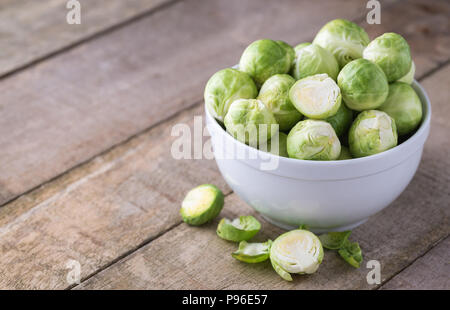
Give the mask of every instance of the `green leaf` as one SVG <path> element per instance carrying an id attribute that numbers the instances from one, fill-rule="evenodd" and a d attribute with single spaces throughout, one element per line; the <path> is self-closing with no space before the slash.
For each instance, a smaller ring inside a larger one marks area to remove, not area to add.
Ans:
<path id="1" fill-rule="evenodd" d="M 287 281 L 293 281 L 292 276 L 273 260 L 271 258 L 271 263 L 274 269 L 280 277 Z"/>
<path id="2" fill-rule="evenodd" d="M 238 250 L 232 253 L 232 256 L 236 259 L 248 263 L 256 263 L 264 261 L 268 259 L 270 255 L 270 248 L 272 243 L 271 239 L 266 242 L 262 243 L 249 243 L 245 241 L 240 242 Z"/>
<path id="3" fill-rule="evenodd" d="M 324 247 L 328 249 L 335 250 L 342 248 L 345 243 L 348 239 L 351 233 L 351 231 L 346 231 L 342 232 L 332 232 L 318 236 L 323 246 Z"/>
<path id="4" fill-rule="evenodd" d="M 351 242 L 347 240 L 346 241 L 343 246 L 338 252 L 342 258 L 352 266 L 356 268 L 359 268 L 361 263 L 363 260 L 361 248 L 357 242 Z"/>

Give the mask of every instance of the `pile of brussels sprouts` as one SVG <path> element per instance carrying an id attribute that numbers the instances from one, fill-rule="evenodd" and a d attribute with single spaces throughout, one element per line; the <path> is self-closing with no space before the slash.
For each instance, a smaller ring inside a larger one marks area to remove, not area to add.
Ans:
<path id="1" fill-rule="evenodd" d="M 308 160 L 340 160 L 367 156 L 382 152 L 396 146 L 400 137 L 406 139 L 418 126 L 422 119 L 422 105 L 419 98 L 411 86 L 414 77 L 415 67 L 411 58 L 409 45 L 401 35 L 387 32 L 371 41 L 363 28 L 347 20 L 337 19 L 327 23 L 319 32 L 311 43 L 301 43 L 294 48 L 284 42 L 266 39 L 255 41 L 244 50 L 237 69 L 229 68 L 221 70 L 212 76 L 205 87 L 204 98 L 209 113 L 236 139 L 251 146 L 285 157 Z M 273 139 L 279 142 L 270 146 Z"/>
<path id="2" fill-rule="evenodd" d="M 261 223 L 252 216 L 241 216 L 232 220 L 223 217 L 217 227 L 216 233 L 220 238 L 232 242 L 239 242 L 238 249 L 230 255 L 238 260 L 247 263 L 260 263 L 269 259 L 273 268 L 284 280 L 293 281 L 291 274 L 311 274 L 317 271 L 324 257 L 324 248 L 337 251 L 342 258 L 353 267 L 359 268 L 363 259 L 361 249 L 358 243 L 349 241 L 350 231 L 328 233 L 317 236 L 311 232 L 303 225 L 297 229 L 285 233 L 279 236 L 273 241 L 269 239 L 265 242 L 249 242 L 261 229 Z M 203 184 L 189 191 L 182 203 L 180 211 L 183 221 L 192 226 L 200 226 L 212 220 L 218 216 L 224 205 L 224 195 L 216 186 L 209 184 Z"/>

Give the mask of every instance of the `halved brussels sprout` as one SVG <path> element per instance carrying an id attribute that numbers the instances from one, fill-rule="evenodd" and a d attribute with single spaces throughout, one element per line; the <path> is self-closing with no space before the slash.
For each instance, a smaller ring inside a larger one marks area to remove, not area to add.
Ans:
<path id="1" fill-rule="evenodd" d="M 360 113 L 355 120 L 352 125 L 349 132 L 349 145 L 352 156 L 357 157 L 363 157 L 379 153 L 387 150 L 397 145 L 398 137 L 395 122 L 387 113 L 375 110 L 368 110 Z"/>
<path id="2" fill-rule="evenodd" d="M 293 158 L 309 160 L 334 160 L 339 157 L 341 150 L 341 144 L 334 130 L 330 124 L 324 121 L 312 120 L 305 120 L 299 122 L 290 132 L 287 139 L 287 150 L 289 157 Z"/>
<path id="3" fill-rule="evenodd" d="M 283 234 L 276 239 L 272 244 L 270 251 L 270 259 L 275 270 L 284 280 L 293 281 L 290 273 L 301 274 L 311 274 L 317 271 L 324 255 L 322 245 L 318 237 L 309 231 L 297 229 Z"/>
<path id="4" fill-rule="evenodd" d="M 337 136 L 340 137 L 346 133 L 351 125 L 353 120 L 353 113 L 350 109 L 349 110 L 345 104 L 346 103 L 341 103 L 341 104 L 336 114 L 324 120 L 331 124 L 336 133 Z"/>
<path id="5" fill-rule="evenodd" d="M 241 216 L 231 221 L 225 218 L 220 221 L 217 228 L 217 232 L 218 236 L 225 240 L 237 242 L 246 241 L 250 239 L 257 234 L 261 227 L 261 223 L 252 216 Z"/>
<path id="6" fill-rule="evenodd" d="M 289 92 L 289 97 L 293 105 L 299 112 L 308 117 L 314 119 L 325 119 L 336 114 L 341 104 L 341 95 L 340 90 L 335 81 L 326 74 L 317 74 L 317 75 L 306 77 L 296 82 L 291 88 Z"/>
<path id="7" fill-rule="evenodd" d="M 397 129 L 398 135 L 404 135 L 413 131 L 420 124 L 422 117 L 422 105 L 418 96 L 412 87 L 408 84 L 400 82 L 396 82 L 389 85 L 389 94 L 386 100 L 378 109 L 385 112 L 394 119 Z"/>
<path id="8" fill-rule="evenodd" d="M 242 241 L 239 243 L 239 247 L 237 251 L 233 252 L 232 255 L 235 259 L 248 263 L 256 263 L 264 261 L 268 259 L 270 255 L 270 250 L 272 243 L 271 239 L 266 242 L 262 243 L 247 243 L 246 241 Z"/>
<path id="9" fill-rule="evenodd" d="M 313 44 L 317 44 L 331 52 L 335 57 L 339 64 L 340 68 L 342 68 L 351 61 L 362 57 L 363 51 L 370 41 L 368 35 L 364 29 L 352 22 L 342 19 L 337 19 L 327 23 L 318 33 L 314 39 Z"/>
<path id="10" fill-rule="evenodd" d="M 357 242 L 353 242 L 353 243 L 348 240 L 345 240 L 344 245 L 340 248 L 338 252 L 342 258 L 352 266 L 356 268 L 359 268 L 361 263 L 363 260 L 361 248 Z"/>
<path id="11" fill-rule="evenodd" d="M 264 104 L 272 113 L 280 126 L 280 130 L 286 131 L 292 128 L 302 117 L 302 116 L 292 104 L 289 98 L 289 91 L 291 87 L 295 82 L 295 79 L 286 74 L 278 74 L 271 77 L 265 81 L 261 88 L 257 99 L 261 100 Z"/>
<path id="12" fill-rule="evenodd" d="M 351 231 L 345 231 L 341 232 L 328 232 L 330 233 L 320 235 L 319 238 L 324 248 L 333 250 L 337 250 L 344 246 L 344 245 L 351 233 Z"/>
<path id="13" fill-rule="evenodd" d="M 387 79 L 382 69 L 377 65 L 365 59 L 357 59 L 347 64 L 341 71 L 338 76 L 338 85 L 342 94 L 342 98 L 347 106 L 351 109 L 358 111 L 360 111 L 378 108 L 385 100 L 389 91 Z"/>
<path id="14" fill-rule="evenodd" d="M 265 145 L 260 145 L 260 149 L 267 152 L 283 157 L 289 157 L 288 153 L 287 152 L 287 134 L 286 134 L 282 132 L 278 132 L 280 133 L 274 135 Z"/>
<path id="15" fill-rule="evenodd" d="M 366 48 L 363 53 L 363 57 L 380 66 L 386 75 L 388 82 L 393 82 L 403 77 L 410 71 L 411 63 L 410 47 L 406 41 L 401 35 L 394 33 L 386 33 L 374 39 Z"/>
<path id="16" fill-rule="evenodd" d="M 416 69 L 414 61 L 411 62 L 411 67 L 408 73 L 404 76 L 398 80 L 396 81 L 399 82 L 403 82 L 408 84 L 412 84 L 412 83 L 414 79 L 415 71 Z"/>
<path id="17" fill-rule="evenodd" d="M 278 132 L 278 124 L 272 112 L 264 105 L 262 101 L 254 99 L 238 99 L 232 103 L 226 116 L 225 115 L 224 124 L 227 131 L 238 140 L 255 147 L 261 143 L 265 143 L 269 139 Z"/>
<path id="18" fill-rule="evenodd" d="M 341 145 L 341 151 L 339 157 L 338 156 L 337 160 L 344 160 L 351 159 L 353 158 L 348 147 L 344 146 Z"/>
<path id="19" fill-rule="evenodd" d="M 210 78 L 206 85 L 204 93 L 204 98 L 208 111 L 213 117 L 222 122 L 232 102 L 238 99 L 255 99 L 258 93 L 255 83 L 248 74 L 231 68 L 227 68 L 219 71 Z"/>
<path id="20" fill-rule="evenodd" d="M 264 40 L 259 40 L 252 43 L 245 49 L 240 59 L 239 66 L 240 70 L 249 74 L 254 80 L 257 86 L 260 87 L 271 75 L 288 73 L 292 64 L 292 55 L 287 50 L 285 45 L 281 45 L 275 41 L 268 39 L 262 39 Z"/>
<path id="21" fill-rule="evenodd" d="M 185 222 L 191 225 L 197 226 L 205 223 L 215 218 L 220 212 L 224 204 L 224 195 L 216 186 L 209 184 L 204 184 L 197 187 L 188 192 L 182 203 L 180 213 L 184 221 Z"/>
<path id="22" fill-rule="evenodd" d="M 339 72 L 339 66 L 334 56 L 327 50 L 323 48 L 318 45 L 312 44 L 301 46 L 301 47 L 297 49 L 295 57 L 294 65 L 292 69 L 292 75 L 298 80 L 310 76 L 323 73 L 327 74 L 335 81 L 337 77 Z"/>
<path id="23" fill-rule="evenodd" d="M 283 41 L 279 40 L 277 40 L 276 43 L 278 43 L 281 47 L 285 49 L 286 52 L 289 59 L 288 61 L 289 65 L 289 68 L 291 68 L 295 58 L 295 51 L 293 47 L 287 43 Z"/>

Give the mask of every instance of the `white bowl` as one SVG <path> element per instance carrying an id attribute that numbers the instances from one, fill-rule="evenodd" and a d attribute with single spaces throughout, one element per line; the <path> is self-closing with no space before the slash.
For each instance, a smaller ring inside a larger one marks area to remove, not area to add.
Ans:
<path id="1" fill-rule="evenodd" d="M 412 85 L 422 102 L 424 114 L 420 127 L 410 138 L 399 145 L 387 151 L 367 157 L 338 161 L 319 161 L 301 160 L 281 157 L 258 150 L 236 140 L 227 133 L 205 109 L 207 123 L 217 164 L 226 182 L 238 196 L 260 213 L 270 222 L 284 229 L 293 229 L 302 224 L 307 225 L 309 229 L 315 232 L 338 231 L 351 229 L 365 222 L 368 218 L 386 207 L 400 195 L 412 179 L 420 162 L 424 145 L 429 133 L 431 112 L 430 102 L 425 90 L 415 80 Z M 265 170 L 269 161 L 279 163 L 275 170 Z"/>

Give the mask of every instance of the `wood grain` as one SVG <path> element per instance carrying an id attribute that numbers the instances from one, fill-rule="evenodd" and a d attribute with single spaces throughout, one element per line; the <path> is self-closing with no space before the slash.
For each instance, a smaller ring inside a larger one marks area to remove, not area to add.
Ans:
<path id="1" fill-rule="evenodd" d="M 136 0 L 122 1 L 100 0 L 80 0 L 81 8 L 81 25 L 69 25 L 66 21 L 67 10 L 66 5 L 69 0 L 3 0 L 0 4 L 0 42 L 2 47 L 0 51 L 0 76 L 2 76 L 61 50 L 88 38 L 111 27 L 125 22 L 144 13 L 148 12 L 164 3 L 168 0 Z"/>
<path id="2" fill-rule="evenodd" d="M 384 285 L 382 287 L 383 290 L 405 289 L 424 290 L 422 289 L 445 290 L 450 290 L 450 238 L 447 237 L 446 239 L 442 241 L 435 247 L 404 270 Z"/>
<path id="3" fill-rule="evenodd" d="M 253 40 L 264 37 L 278 38 L 293 43 L 311 39 L 320 26 L 330 19 L 338 17 L 351 18 L 364 16 L 366 9 L 358 0 L 350 0 L 342 3 L 335 1 L 284 1 L 282 6 L 273 1 L 265 0 L 239 1 L 200 0 L 177 3 L 106 35 L 80 45 L 4 80 L 0 84 L 2 99 L 0 103 L 0 132 L 9 133 L 0 136 L 0 205 L 82 163 L 102 152 L 201 100 L 204 84 L 215 71 L 237 63 L 243 48 Z M 268 23 L 268 17 L 282 22 Z"/>

